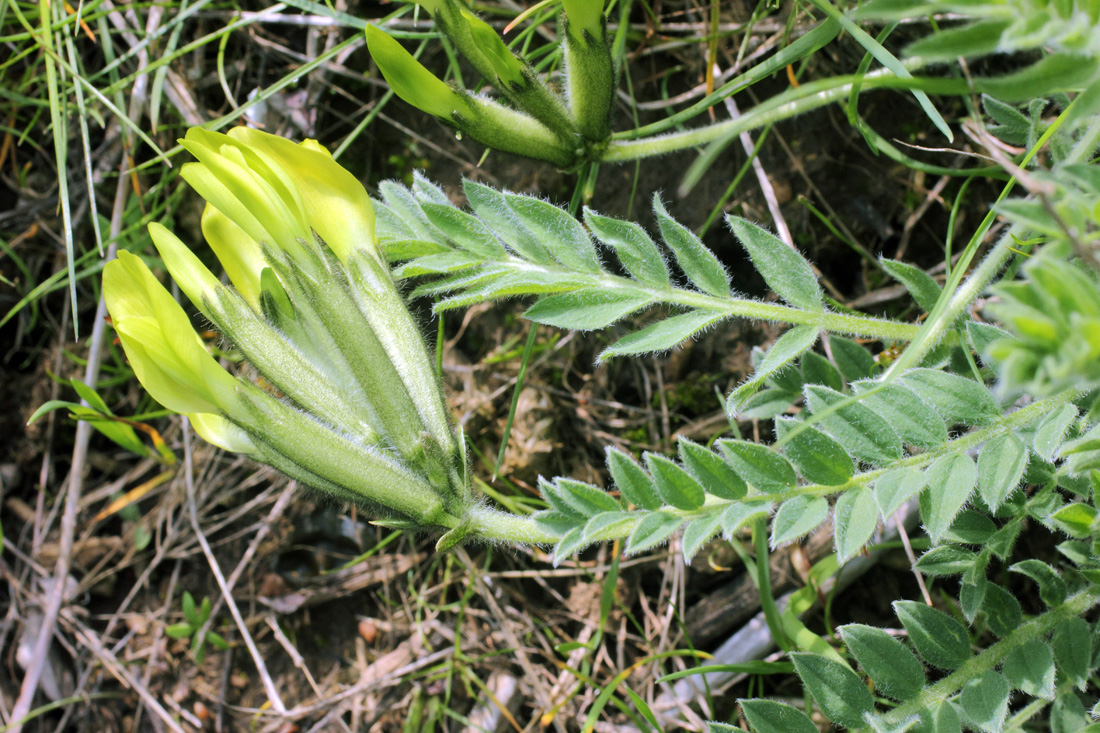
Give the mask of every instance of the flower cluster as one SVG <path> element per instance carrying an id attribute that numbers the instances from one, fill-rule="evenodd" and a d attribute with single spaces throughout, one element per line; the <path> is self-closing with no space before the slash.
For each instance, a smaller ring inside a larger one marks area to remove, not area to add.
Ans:
<path id="1" fill-rule="evenodd" d="M 336 497 L 384 509 L 416 524 L 459 528 L 472 506 L 461 443 L 454 433 L 438 380 L 421 335 L 376 245 L 372 204 L 362 185 L 313 140 L 299 144 L 255 130 L 238 127 L 228 135 L 192 128 L 181 143 L 198 161 L 184 166 L 181 175 L 208 203 L 201 221 L 203 233 L 233 285 L 224 285 L 181 240 L 161 224 L 150 225 L 150 234 L 167 270 L 186 296 L 244 358 L 248 366 L 234 374 L 219 365 L 191 326 L 191 320 L 139 257 L 124 251 L 104 269 L 104 295 L 117 333 L 138 379 L 158 402 L 189 417 L 202 437 L 228 450 L 249 455 Z"/>

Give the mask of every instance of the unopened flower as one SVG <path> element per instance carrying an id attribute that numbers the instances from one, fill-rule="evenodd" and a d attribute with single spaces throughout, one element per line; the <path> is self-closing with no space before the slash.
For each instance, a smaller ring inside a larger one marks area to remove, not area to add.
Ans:
<path id="1" fill-rule="evenodd" d="M 525 72 L 522 64 L 503 43 L 492 28 L 466 11 L 458 10 L 453 0 L 440 2 L 437 17 L 444 19 L 450 37 L 482 74 L 495 83 L 521 111 L 507 107 L 489 98 L 457 91 L 430 72 L 397 41 L 376 26 L 368 25 L 365 32 L 369 50 L 391 90 L 404 101 L 432 115 L 491 148 L 551 162 L 564 168 L 576 164 L 578 133 L 575 123 L 569 119 L 563 104 Z"/>

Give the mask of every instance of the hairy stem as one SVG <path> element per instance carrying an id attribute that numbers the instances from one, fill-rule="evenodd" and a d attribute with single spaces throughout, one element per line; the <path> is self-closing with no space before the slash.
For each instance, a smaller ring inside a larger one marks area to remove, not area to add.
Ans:
<path id="1" fill-rule="evenodd" d="M 472 534 L 484 540 L 495 540 L 524 545 L 534 544 L 549 545 L 555 544 L 560 538 L 547 532 L 540 527 L 531 518 L 503 512 L 482 506 L 475 506 L 468 511 L 467 516 Z"/>
<path id="2" fill-rule="evenodd" d="M 966 83 L 956 80 L 944 80 L 917 78 L 901 79 L 885 68 L 862 76 L 846 75 L 807 83 L 771 98 L 750 110 L 738 118 L 677 133 L 634 140 L 612 139 L 601 157 L 601 161 L 619 162 L 656 156 L 706 144 L 794 117 L 837 101 L 847 100 L 855 83 L 860 83 L 862 91 L 885 88 L 919 88 L 950 94 L 967 93 Z M 921 64 L 910 64 L 916 69 Z"/>
<path id="3" fill-rule="evenodd" d="M 822 330 L 890 341 L 908 342 L 920 333 L 921 327 L 913 324 L 872 317 L 825 311 L 806 310 L 785 305 L 729 296 L 719 297 L 697 291 L 670 287 L 660 288 L 646 286 L 628 278 L 605 274 L 585 276 L 563 268 L 533 264 L 514 256 L 498 262 L 485 261 L 486 266 L 505 266 L 523 273 L 545 273 L 557 278 L 565 278 L 572 286 L 580 288 L 595 288 L 649 296 L 651 304 L 661 303 L 722 313 L 728 316 L 796 325 L 812 325 Z M 442 309 L 467 305 L 459 294 L 453 303 L 446 301 L 441 302 Z M 522 295 L 527 293 L 518 292 L 513 294 Z"/>

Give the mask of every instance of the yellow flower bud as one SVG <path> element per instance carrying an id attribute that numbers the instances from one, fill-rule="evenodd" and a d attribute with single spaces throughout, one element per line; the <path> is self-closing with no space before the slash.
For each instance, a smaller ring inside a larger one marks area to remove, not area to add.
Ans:
<path id="1" fill-rule="evenodd" d="M 103 276 L 105 301 L 121 343 L 138 378 L 153 398 L 169 409 L 182 413 L 221 413 L 237 404 L 234 377 L 221 368 L 208 352 L 180 306 L 154 276 L 141 259 L 123 250 L 116 259 L 105 266 Z"/>
<path id="2" fill-rule="evenodd" d="M 456 110 L 461 111 L 467 104 L 462 96 L 434 75 L 418 61 L 396 40 L 374 25 L 367 25 L 366 32 L 368 49 L 393 92 L 406 102 L 428 113 L 453 122 Z"/>

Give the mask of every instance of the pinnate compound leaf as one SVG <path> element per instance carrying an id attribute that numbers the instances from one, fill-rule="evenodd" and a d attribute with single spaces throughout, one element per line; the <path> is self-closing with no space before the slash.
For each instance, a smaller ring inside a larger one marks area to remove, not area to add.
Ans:
<path id="1" fill-rule="evenodd" d="M 560 487 L 555 483 L 548 482 L 540 476 L 538 482 L 540 492 L 543 498 L 550 506 L 552 510 L 562 515 L 573 518 L 575 520 L 582 520 L 587 518 L 587 514 L 574 506 L 571 502 L 567 501 Z"/>
<path id="2" fill-rule="evenodd" d="M 673 461 L 655 453 L 644 453 L 646 466 L 656 482 L 657 489 L 664 503 L 685 511 L 694 511 L 703 505 L 705 494 L 703 487 L 693 476 Z"/>
<path id="3" fill-rule="evenodd" d="M 729 413 L 742 419 L 768 420 L 786 412 L 802 396 L 800 392 L 789 392 L 781 389 L 769 388 L 760 391 L 743 401 L 736 413 Z"/>
<path id="4" fill-rule="evenodd" d="M 800 397 L 805 383 L 802 377 L 800 369 L 794 368 L 771 369 L 766 380 L 767 385 L 783 391 L 796 393 Z M 760 370 L 768 365 L 771 351 L 757 346 L 752 349 L 751 360 L 755 369 Z M 809 329 L 816 336 L 820 331 L 814 326 L 810 325 L 794 326 L 791 331 L 798 329 Z M 811 341 L 811 346 L 816 342 Z"/>
<path id="5" fill-rule="evenodd" d="M 882 630 L 877 628 L 858 624 L 850 624 L 839 629 L 846 645 L 861 667 L 871 679 L 878 691 L 898 701 L 903 701 L 915 696 L 925 687 L 926 679 L 922 666 L 913 654 L 899 641 Z"/>
<path id="6" fill-rule="evenodd" d="M 819 329 L 811 325 L 799 325 L 790 329 L 780 336 L 764 356 L 752 377 L 732 391 L 727 401 L 727 411 L 732 415 L 737 415 L 765 381 L 788 369 L 790 365 L 815 344 L 819 335 Z"/>
<path id="7" fill-rule="evenodd" d="M 682 553 L 686 561 L 690 561 L 702 546 L 721 530 L 722 512 L 712 512 L 689 523 L 686 527 L 681 541 Z"/>
<path id="8" fill-rule="evenodd" d="M 980 610 L 985 614 L 987 623 L 991 631 L 1000 638 L 1004 638 L 1017 629 L 1022 621 L 1022 609 L 1020 603 L 1010 592 L 999 585 L 990 583 L 986 589 Z"/>
<path id="9" fill-rule="evenodd" d="M 614 250 L 617 257 L 630 276 L 641 283 L 662 289 L 670 287 L 670 278 L 667 266 L 656 245 L 639 224 L 601 216 L 585 206 L 584 219 L 590 230 L 600 242 Z"/>
<path id="10" fill-rule="evenodd" d="M 903 468 L 891 471 L 880 477 L 874 484 L 875 499 L 884 521 L 888 520 L 904 503 L 921 491 L 927 483 L 927 476 L 917 468 Z"/>
<path id="11" fill-rule="evenodd" d="M 897 434 L 886 419 L 866 405 L 859 402 L 852 402 L 836 409 L 830 409 L 835 405 L 851 398 L 825 387 L 809 385 L 805 389 L 807 404 L 814 414 L 826 414 L 818 422 L 852 455 L 871 464 L 884 465 L 900 459 L 902 455 L 902 444 Z"/>
<path id="12" fill-rule="evenodd" d="M 597 273 L 601 271 L 601 265 L 593 243 L 582 225 L 566 211 L 548 202 L 534 197 L 509 193 L 503 194 L 508 206 L 525 228 L 537 238 L 542 246 L 555 260 L 568 269 L 578 272 Z"/>
<path id="13" fill-rule="evenodd" d="M 973 624 L 978 614 L 982 609 L 982 605 L 985 599 L 985 595 L 991 584 L 985 577 L 976 572 L 984 563 L 980 561 L 975 570 L 963 576 L 959 592 L 959 609 L 968 623 Z"/>
<path id="14" fill-rule="evenodd" d="M 1010 686 L 1032 696 L 1050 700 L 1054 700 L 1055 668 L 1053 654 L 1049 645 L 1038 639 L 1034 639 L 1011 651 L 1003 663 L 1002 672 Z"/>
<path id="15" fill-rule="evenodd" d="M 481 262 L 477 258 L 457 251 L 446 251 L 446 252 L 430 254 L 416 257 L 402 264 L 393 270 L 394 279 L 399 280 L 426 275 L 439 275 L 457 272 L 478 266 Z"/>
<path id="16" fill-rule="evenodd" d="M 909 264 L 891 259 L 883 258 L 879 260 L 884 270 L 901 283 L 912 296 L 920 308 L 926 312 L 931 312 L 940 296 L 942 289 L 936 281 L 922 270 Z"/>
<path id="17" fill-rule="evenodd" d="M 956 619 L 938 610 L 919 602 L 911 601 L 895 601 L 893 605 L 896 613 L 909 635 L 910 640 L 919 655 L 930 665 L 945 670 L 955 670 L 971 657 L 970 642 L 966 628 Z"/>
<path id="18" fill-rule="evenodd" d="M 922 710 L 920 722 L 912 729 L 912 733 L 962 733 L 962 726 L 959 715 L 953 703 L 949 701 L 934 705 L 931 709 Z"/>
<path id="19" fill-rule="evenodd" d="M 783 451 L 808 482 L 830 486 L 838 486 L 846 483 L 853 475 L 855 468 L 853 461 L 846 451 L 833 438 L 812 426 L 806 426 L 783 446 Z M 782 439 L 799 421 L 788 418 L 777 418 L 775 425 L 777 438 Z"/>
<path id="20" fill-rule="evenodd" d="M 587 544 L 584 540 L 583 535 L 583 527 L 575 527 L 566 534 L 555 546 L 553 564 L 556 568 L 563 561 L 571 556 Z"/>
<path id="21" fill-rule="evenodd" d="M 647 510 L 656 510 L 662 506 L 661 498 L 653 481 L 650 477 L 629 455 L 609 446 L 606 450 L 607 456 L 607 463 L 611 476 L 623 499 L 636 507 Z"/>
<path id="22" fill-rule="evenodd" d="M 834 526 L 837 560 L 842 563 L 858 554 L 873 534 L 878 522 L 878 515 L 873 492 L 868 487 L 860 487 L 843 493 L 837 501 L 834 512 Z"/>
<path id="23" fill-rule="evenodd" d="M 463 181 L 463 187 L 469 206 L 480 219 L 499 236 L 510 249 L 523 258 L 538 264 L 551 264 L 553 260 L 543 243 L 523 225 L 515 214 L 509 207 L 503 192 L 467 179 Z"/>
<path id="24" fill-rule="evenodd" d="M 818 729 L 803 712 L 787 704 L 765 699 L 738 700 L 745 717 L 756 733 L 817 733 Z"/>
<path id="25" fill-rule="evenodd" d="M 978 462 L 978 490 L 982 500 L 995 512 L 1020 483 L 1028 462 L 1027 450 L 1022 440 L 1012 431 L 995 437 L 985 443 L 980 452 Z"/>
<path id="26" fill-rule="evenodd" d="M 384 181 L 379 184 L 379 191 L 382 196 L 384 204 L 402 224 L 407 229 L 414 235 L 410 238 L 426 241 L 439 241 L 444 238 L 442 234 L 429 220 L 422 210 L 419 203 L 413 194 L 403 186 L 393 181 Z"/>
<path id="27" fill-rule="evenodd" d="M 1052 647 L 1057 669 L 1065 678 L 1076 685 L 1079 690 L 1085 690 L 1092 654 L 1092 635 L 1089 623 L 1080 617 L 1065 620 L 1055 628 L 1052 640 Z"/>
<path id="28" fill-rule="evenodd" d="M 1078 695 L 1070 691 L 1064 691 L 1057 695 L 1055 701 L 1050 707 L 1049 719 L 1050 733 L 1098 733 L 1100 729 L 1100 724 L 1091 719 Z"/>
<path id="29" fill-rule="evenodd" d="M 653 208 L 665 243 L 673 253 L 678 265 L 692 283 L 701 291 L 720 298 L 728 298 L 730 291 L 729 277 L 720 261 L 702 242 L 694 233 L 670 217 L 659 197 L 656 193 L 653 199 Z"/>
<path id="30" fill-rule="evenodd" d="M 921 497 L 921 513 L 924 524 L 934 544 L 938 544 L 950 527 L 956 516 L 969 499 L 975 487 L 977 479 L 977 468 L 974 462 L 969 456 L 963 454 L 940 458 L 930 466 L 927 472 L 927 487 Z"/>
<path id="31" fill-rule="evenodd" d="M 531 515 L 531 519 L 542 529 L 560 538 L 565 536 L 569 531 L 579 526 L 584 522 L 584 518 L 571 514 L 566 514 L 552 509 L 538 512 Z"/>
<path id="32" fill-rule="evenodd" d="M 1068 588 L 1066 583 L 1058 573 L 1049 565 L 1037 559 L 1026 559 L 1011 566 L 1008 570 L 1025 575 L 1035 581 L 1039 586 L 1039 594 L 1042 601 L 1049 606 L 1058 606 L 1066 600 L 1068 593 Z"/>
<path id="33" fill-rule="evenodd" d="M 865 725 L 863 715 L 874 711 L 874 700 L 866 685 L 849 667 L 826 656 L 811 653 L 799 652 L 790 655 L 798 675 L 809 692 L 829 720 L 850 728 L 859 728 Z"/>
<path id="34" fill-rule="evenodd" d="M 804 384 L 817 384 L 825 386 L 837 391 L 842 391 L 844 387 L 844 380 L 839 370 L 823 356 L 811 351 L 802 356 L 801 368 Z"/>
<path id="35" fill-rule="evenodd" d="M 430 255 L 450 254 L 455 255 L 459 254 L 450 247 L 437 243 L 412 239 L 392 238 L 383 239 L 379 234 L 379 243 L 388 262 L 393 263 L 420 258 Z M 481 259 L 467 256 L 465 258 L 477 264 L 481 264 Z"/>
<path id="36" fill-rule="evenodd" d="M 621 507 L 617 501 L 603 490 L 598 487 L 568 478 L 559 478 L 554 481 L 560 498 L 576 511 L 587 517 L 592 517 L 599 513 L 619 511 Z"/>
<path id="37" fill-rule="evenodd" d="M 486 286 L 499 280 L 508 274 L 508 270 L 502 267 L 484 266 L 472 271 L 462 272 L 436 280 L 424 283 L 414 288 L 410 295 L 411 299 L 428 296 L 459 292 L 464 290 Z M 438 304 L 432 310 L 439 312 L 447 308 Z M 458 253 L 450 253 L 456 256 L 467 257 Z"/>
<path id="38" fill-rule="evenodd" d="M 916 569 L 929 576 L 944 576 L 964 574 L 972 570 L 978 561 L 978 556 L 971 551 L 957 545 L 943 545 L 931 549 L 923 554 L 916 564 Z"/>
<path id="39" fill-rule="evenodd" d="M 583 540 L 586 545 L 620 538 L 629 535 L 641 519 L 636 512 L 616 511 L 608 511 L 593 516 L 585 525 L 583 531 Z"/>
<path id="40" fill-rule="evenodd" d="M 966 509 L 961 512 L 953 522 L 947 536 L 950 541 L 964 544 L 983 545 L 989 542 L 998 529 L 991 518 L 984 512 L 972 509 Z"/>
<path id="41" fill-rule="evenodd" d="M 613 357 L 627 355 L 644 354 L 669 350 L 710 326 L 727 318 L 727 313 L 705 310 L 699 310 L 670 317 L 624 337 L 603 351 L 597 358 L 597 362 L 601 363 Z"/>
<path id="42" fill-rule="evenodd" d="M 883 385 L 870 381 L 853 383 L 853 390 L 858 394 L 862 395 L 874 387 L 880 387 L 873 393 L 861 397 L 862 403 L 881 414 L 890 416 L 890 424 L 904 443 L 927 449 L 935 448 L 947 442 L 948 434 L 946 425 L 935 409 L 925 402 L 913 391 L 897 383 Z"/>
<path id="43" fill-rule="evenodd" d="M 1057 528 L 1075 538 L 1085 539 L 1090 537 L 1098 518 L 1098 512 L 1093 506 L 1080 502 L 1074 502 L 1059 509 L 1048 517 L 1051 523 Z"/>
<path id="44" fill-rule="evenodd" d="M 998 733 L 1002 730 L 1008 711 L 1009 685 L 1001 674 L 990 669 L 980 676 L 971 680 L 963 687 L 959 700 L 965 714 L 972 724 L 988 733 Z"/>
<path id="45" fill-rule="evenodd" d="M 912 389 L 923 399 L 934 407 L 949 424 L 962 423 L 969 425 L 982 425 L 1000 416 L 1000 411 L 990 392 L 985 385 L 964 377 L 933 369 L 914 369 L 905 373 L 899 380 L 906 386 Z"/>
<path id="46" fill-rule="evenodd" d="M 813 530 L 827 518 L 829 509 L 828 501 L 822 497 L 797 496 L 781 504 L 772 522 L 771 546 L 773 549 L 781 545 L 798 539 Z"/>
<path id="47" fill-rule="evenodd" d="M 762 493 L 774 493 L 791 488 L 796 484 L 797 479 L 794 468 L 787 459 L 765 446 L 745 441 L 722 439 L 717 444 L 726 460 L 736 473 Z"/>
<path id="48" fill-rule="evenodd" d="M 381 201 L 372 198 L 371 202 L 375 213 L 376 225 L 376 236 L 388 251 L 390 243 L 408 240 L 417 240 L 416 232 L 406 224 L 402 218 Z"/>
<path id="49" fill-rule="evenodd" d="M 732 504 L 722 512 L 720 522 L 724 539 L 732 540 L 737 531 L 758 519 L 764 519 L 770 516 L 775 504 L 769 503 L 763 504 L 744 502 L 739 502 Z"/>
<path id="50" fill-rule="evenodd" d="M 1032 444 L 1036 454 L 1045 461 L 1050 462 L 1058 448 L 1061 444 L 1068 428 L 1077 416 L 1078 412 L 1076 406 L 1072 404 L 1065 404 L 1058 409 L 1045 416 L 1036 429 L 1033 437 Z"/>
<path id="51" fill-rule="evenodd" d="M 449 206 L 455 208 L 445 192 L 436 184 L 431 181 L 420 171 L 413 171 L 413 180 L 412 191 L 421 204 L 432 203 Z"/>
<path id="52" fill-rule="evenodd" d="M 627 542 L 625 550 L 626 554 L 635 554 L 651 548 L 665 541 L 680 527 L 684 520 L 680 517 L 669 512 L 657 511 L 644 516 L 630 535 Z"/>
<path id="53" fill-rule="evenodd" d="M 846 381 L 853 382 L 870 376 L 874 365 L 874 359 L 865 347 L 855 341 L 841 336 L 830 334 L 829 339 L 830 350 L 837 367 Z"/>
<path id="54" fill-rule="evenodd" d="M 449 241 L 472 255 L 485 259 L 500 259 L 506 254 L 504 248 L 486 226 L 477 218 L 456 208 L 452 204 L 422 203 L 421 208 L 431 223 L 443 233 Z"/>
<path id="55" fill-rule="evenodd" d="M 727 215 L 726 220 L 734 234 L 746 249 L 754 266 L 771 289 L 781 298 L 794 307 L 817 311 L 823 311 L 823 294 L 810 264 L 802 255 L 771 233 L 743 218 Z"/>
<path id="56" fill-rule="evenodd" d="M 1018 522 L 1009 522 L 995 532 L 986 545 L 992 554 L 1003 560 L 1007 560 L 1012 550 L 1013 545 L 1023 527 L 1022 523 Z"/>
<path id="57" fill-rule="evenodd" d="M 723 458 L 705 447 L 682 438 L 679 441 L 679 455 L 685 467 L 700 483 L 708 494 L 724 499 L 737 501 L 747 494 L 747 483 L 729 465 Z"/>
<path id="58" fill-rule="evenodd" d="M 449 297 L 435 305 L 434 310 L 438 312 L 460 308 L 483 302 L 494 301 L 516 295 L 560 293 L 580 289 L 590 284 L 584 279 L 569 275 L 561 276 L 550 272 L 499 273 L 482 271 L 481 279 L 485 284 L 470 287 L 464 292 Z M 416 295 L 428 293 L 430 289 L 418 289 L 414 291 Z"/>
<path id="59" fill-rule="evenodd" d="M 599 330 L 611 325 L 629 314 L 651 304 L 651 296 L 638 292 L 597 289 L 593 288 L 542 297 L 524 313 L 524 317 L 535 322 L 560 328 L 574 330 Z"/>

